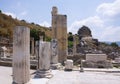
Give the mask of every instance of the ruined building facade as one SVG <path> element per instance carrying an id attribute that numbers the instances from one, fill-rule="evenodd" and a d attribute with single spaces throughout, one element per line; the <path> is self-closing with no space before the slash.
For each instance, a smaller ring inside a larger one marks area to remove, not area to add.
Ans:
<path id="1" fill-rule="evenodd" d="M 52 37 L 53 39 L 57 39 L 58 43 L 58 61 L 62 63 L 66 60 L 67 56 L 67 16 L 65 15 L 58 14 L 58 10 L 57 7 L 53 7 L 52 10 L 51 15 L 52 13 Z"/>

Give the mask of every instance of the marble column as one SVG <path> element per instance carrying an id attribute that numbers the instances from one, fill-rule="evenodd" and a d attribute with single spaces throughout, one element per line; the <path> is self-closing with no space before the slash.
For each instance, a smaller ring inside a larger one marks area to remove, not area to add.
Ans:
<path id="1" fill-rule="evenodd" d="M 34 44 L 34 38 L 29 39 L 31 40 L 31 54 L 33 57 L 35 53 Z"/>
<path id="2" fill-rule="evenodd" d="M 28 84 L 30 80 L 30 29 L 26 27 L 22 26 L 18 26 L 14 28 L 13 37 L 13 84 Z"/>
<path id="3" fill-rule="evenodd" d="M 39 78 L 46 77 L 51 77 L 51 75 L 50 71 L 51 73 L 50 68 L 50 43 L 48 42 L 39 41 L 39 60 L 38 64 L 39 62 L 39 67 L 36 74 L 36 77 L 41 77 Z"/>
<path id="4" fill-rule="evenodd" d="M 76 36 L 74 34 L 73 39 L 73 56 L 76 55 Z"/>
<path id="5" fill-rule="evenodd" d="M 58 63 L 58 46 L 57 39 L 52 39 L 51 44 L 51 68 L 54 69 L 58 69 L 60 67 L 60 63 Z"/>
<path id="6" fill-rule="evenodd" d="M 38 65 L 39 59 L 38 61 L 39 57 L 39 41 L 35 41 L 35 54 L 37 62 L 36 66 L 37 70 L 39 67 L 39 63 Z"/>

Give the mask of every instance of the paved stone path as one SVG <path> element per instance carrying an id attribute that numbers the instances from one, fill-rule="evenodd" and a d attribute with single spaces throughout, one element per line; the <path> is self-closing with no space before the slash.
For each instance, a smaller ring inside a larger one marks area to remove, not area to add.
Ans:
<path id="1" fill-rule="evenodd" d="M 66 72 L 62 71 L 58 71 L 54 77 L 50 80 L 49 80 L 47 84 L 120 84 L 120 73 L 113 73 L 99 72 L 83 72 L 83 73 L 78 71 Z"/>
<path id="2" fill-rule="evenodd" d="M 31 84 L 120 84 L 120 69 L 91 69 L 89 68 L 84 70 L 86 71 L 84 72 L 83 73 L 76 70 L 71 72 L 63 71 L 64 70 L 57 71 L 59 70 L 53 70 L 52 73 L 54 76 L 50 79 L 46 78 L 42 78 L 40 79 L 38 78 L 34 78 L 34 75 L 32 73 L 35 71 L 31 70 Z M 6 67 L 0 66 L 0 84 L 12 84 L 12 68 L 10 67 Z M 109 72 L 104 72 L 104 71 L 108 71 Z"/>

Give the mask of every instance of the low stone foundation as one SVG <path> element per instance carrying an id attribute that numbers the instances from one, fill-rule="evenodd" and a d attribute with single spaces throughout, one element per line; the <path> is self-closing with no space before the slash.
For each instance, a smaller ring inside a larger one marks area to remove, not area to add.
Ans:
<path id="1" fill-rule="evenodd" d="M 90 61 L 84 61 L 83 63 L 83 67 L 88 68 L 112 68 L 113 66 L 111 62 L 107 61 L 96 61 L 98 62 Z"/>

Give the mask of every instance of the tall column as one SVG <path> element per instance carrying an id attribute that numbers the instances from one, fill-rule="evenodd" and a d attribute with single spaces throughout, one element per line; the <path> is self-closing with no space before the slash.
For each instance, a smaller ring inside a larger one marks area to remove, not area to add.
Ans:
<path id="1" fill-rule="evenodd" d="M 52 39 L 51 44 L 51 67 L 52 69 L 56 69 L 59 68 L 60 64 L 58 62 L 58 44 L 56 39 Z"/>
<path id="2" fill-rule="evenodd" d="M 37 59 L 39 63 L 39 41 L 36 41 L 35 44 L 35 51 L 36 61 Z M 37 70 L 39 68 L 39 64 L 37 62 Z"/>
<path id="3" fill-rule="evenodd" d="M 76 55 L 76 36 L 74 34 L 73 39 L 73 56 Z"/>
<path id="4" fill-rule="evenodd" d="M 67 43 L 68 45 L 67 38 L 67 16 L 65 15 L 58 14 L 58 10 L 57 7 L 53 7 L 52 10 L 51 15 L 52 13 L 52 39 L 57 39 L 58 41 L 58 52 L 59 50 L 58 55 L 58 60 L 60 63 L 64 63 L 64 62 L 67 58 Z"/>
<path id="5" fill-rule="evenodd" d="M 27 84 L 29 82 L 30 78 L 30 29 L 26 27 L 22 26 L 18 26 L 14 28 L 13 37 L 13 84 Z"/>
<path id="6" fill-rule="evenodd" d="M 36 77 L 41 77 L 39 78 L 44 77 L 51 77 L 50 70 L 50 43 L 48 42 L 39 41 L 39 60 L 38 64 L 39 62 L 39 67 L 37 72 Z"/>
<path id="7" fill-rule="evenodd" d="M 33 57 L 35 53 L 34 44 L 34 38 L 29 39 L 31 40 L 31 54 Z"/>

